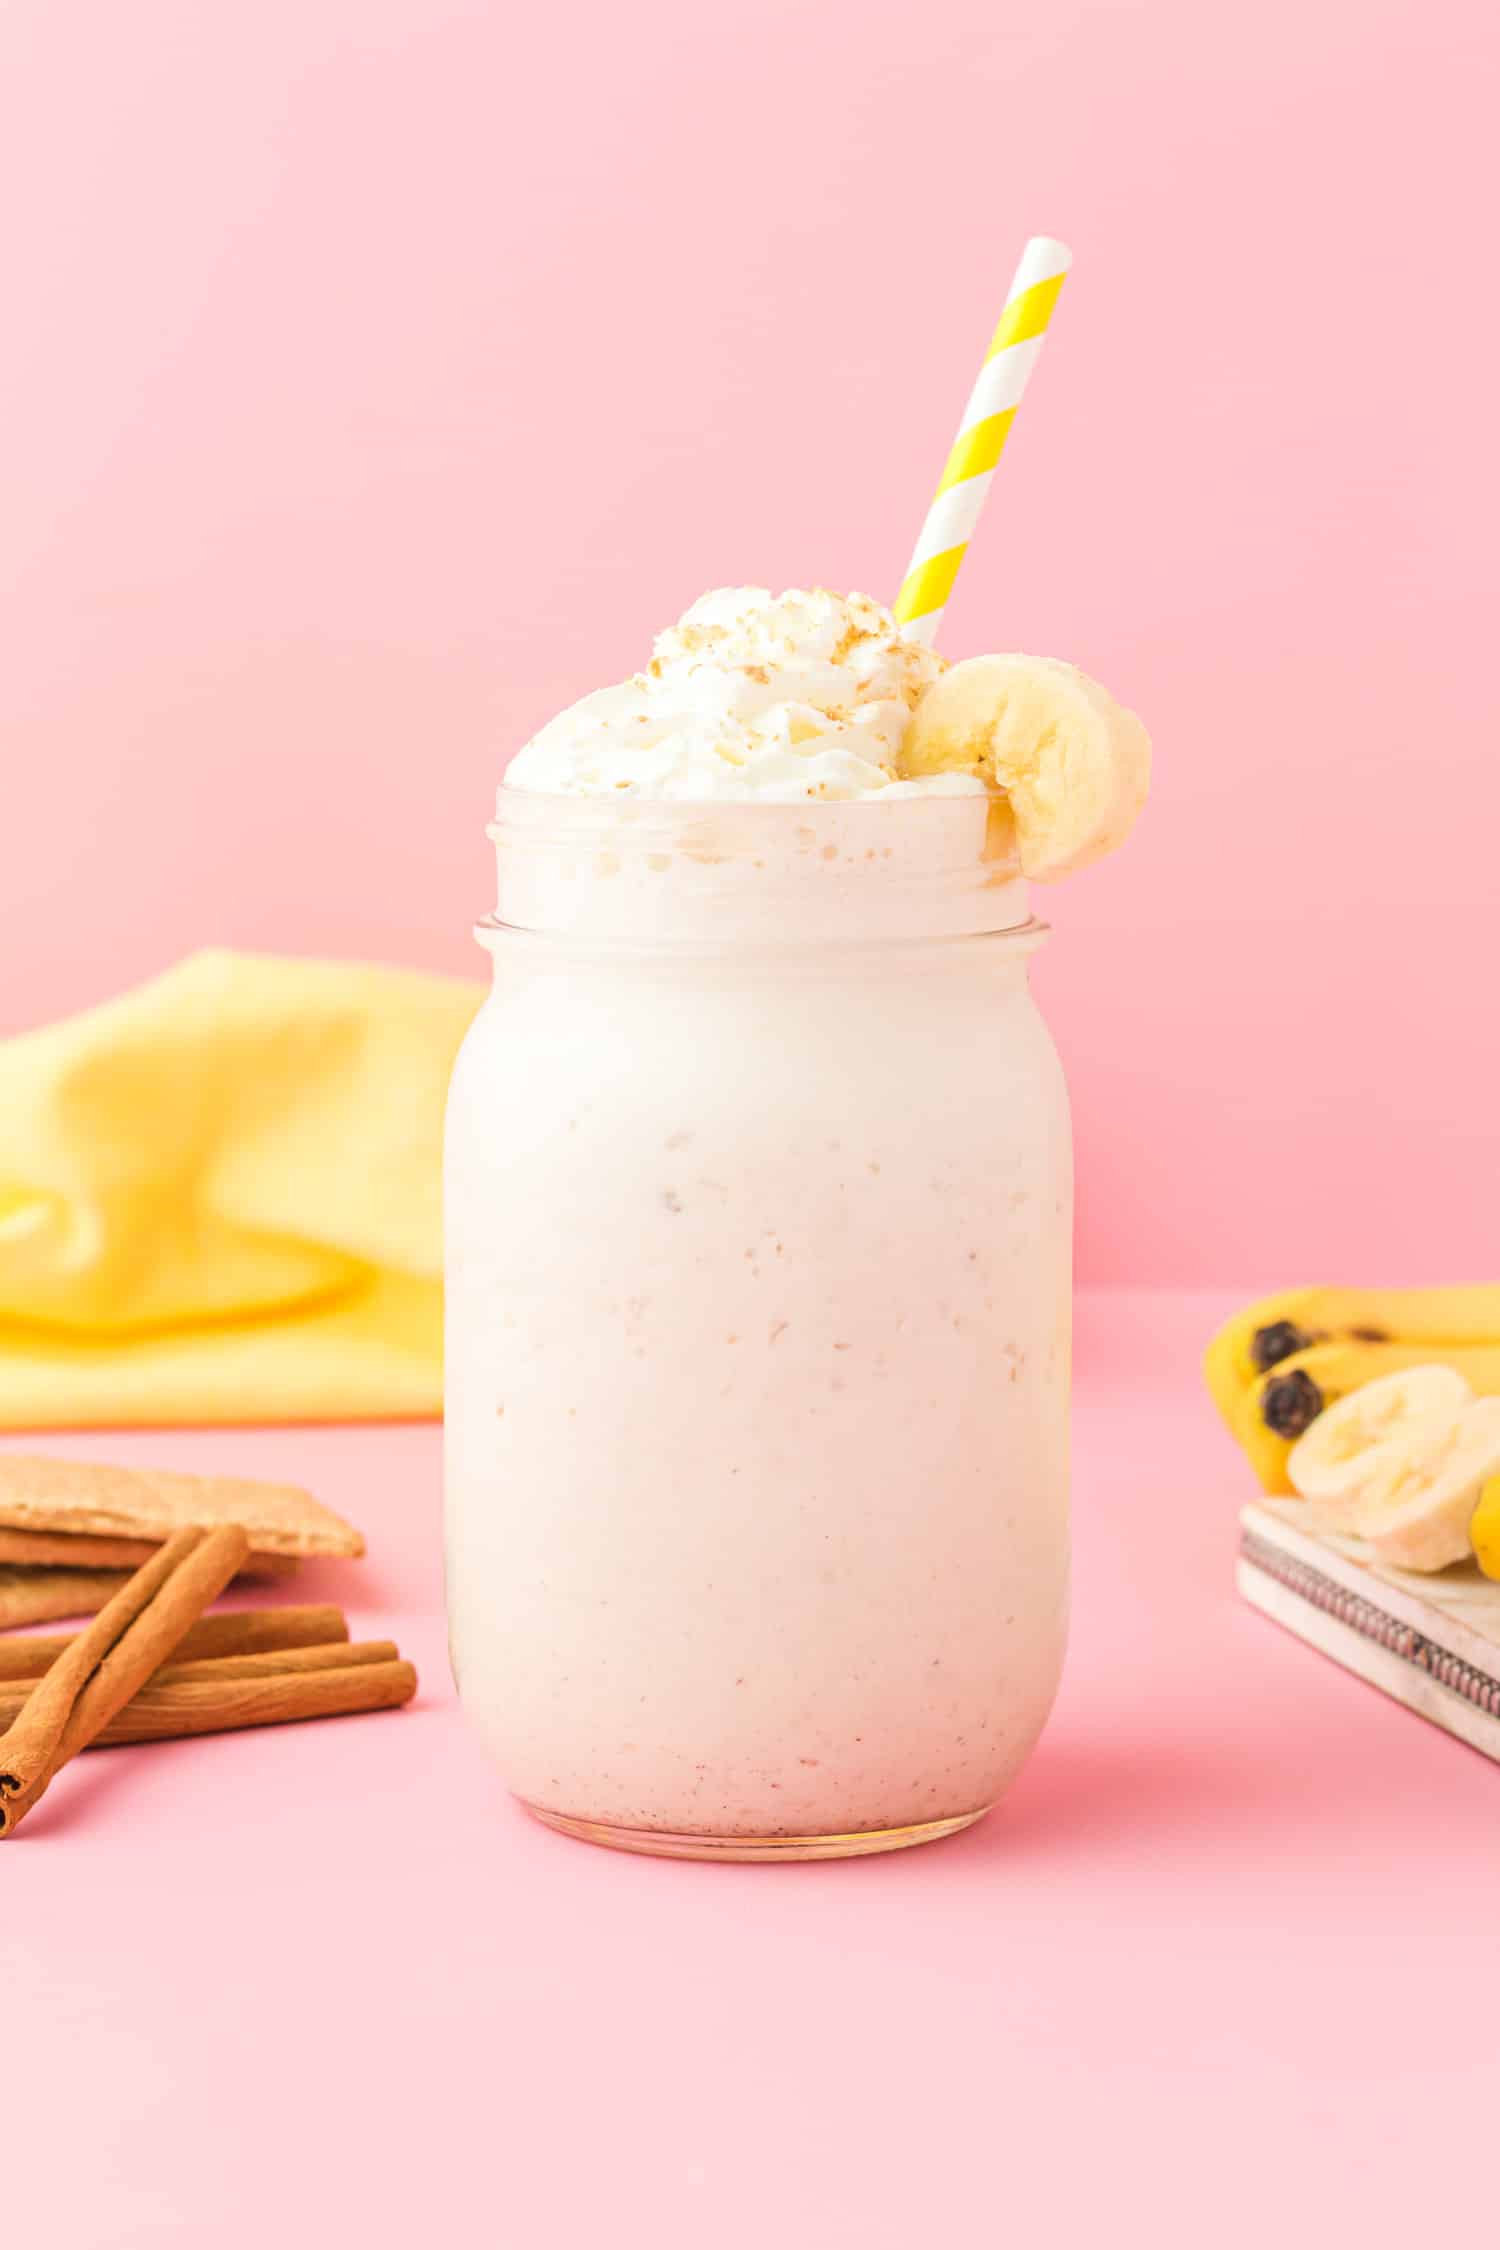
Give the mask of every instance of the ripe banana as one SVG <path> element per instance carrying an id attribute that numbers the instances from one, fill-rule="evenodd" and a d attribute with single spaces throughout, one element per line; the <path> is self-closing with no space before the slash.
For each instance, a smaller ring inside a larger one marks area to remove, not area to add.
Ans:
<path id="1" fill-rule="evenodd" d="M 1288 1494 L 1294 1491 L 1288 1465 L 1293 1446 L 1327 1408 L 1376 1378 L 1432 1364 L 1436 1358 L 1462 1375 L 1475 1397 L 1500 1395 L 1500 1343 L 1440 1348 L 1422 1344 L 1344 1341 L 1316 1345 L 1281 1360 L 1243 1391 L 1229 1423 L 1267 1494 Z"/>
<path id="2" fill-rule="evenodd" d="M 899 757 L 899 773 L 910 778 L 950 771 L 976 775 L 1005 793 L 1013 810 L 1022 872 L 1037 880 L 1053 880 L 1100 857 L 1122 842 L 1145 801 L 1150 777 L 1150 742 L 1141 721 L 1077 668 L 1057 660 L 1016 655 L 989 655 L 956 662 L 925 690 L 915 708 Z"/>
<path id="3" fill-rule="evenodd" d="M 1305 1287 L 1258 1299 L 1223 1325 L 1208 1346 L 1203 1367 L 1209 1390 L 1231 1431 L 1238 1433 L 1247 1391 L 1271 1368 L 1283 1368 L 1313 1346 L 1329 1343 L 1383 1342 L 1424 1347 L 1424 1358 L 1449 1358 L 1449 1346 L 1500 1345 L 1500 1283 L 1397 1290 Z"/>
<path id="4" fill-rule="evenodd" d="M 1301 1498 L 1313 1504 L 1327 1528 L 1352 1527 L 1366 1497 L 1448 1431 L 1474 1397 L 1465 1378 L 1450 1366 L 1435 1364 L 1394 1372 L 1371 1380 L 1321 1412 L 1291 1448 L 1287 1463 L 1288 1479 Z"/>
<path id="5" fill-rule="evenodd" d="M 1367 1460 L 1365 1492 L 1353 1516 L 1352 1529 L 1370 1543 L 1380 1561 L 1405 1569 L 1430 1573 L 1467 1558 L 1471 1551 L 1470 1528 L 1484 1484 L 1500 1466 L 1500 1397 L 1484 1397 L 1406 1437 L 1374 1448 Z"/>

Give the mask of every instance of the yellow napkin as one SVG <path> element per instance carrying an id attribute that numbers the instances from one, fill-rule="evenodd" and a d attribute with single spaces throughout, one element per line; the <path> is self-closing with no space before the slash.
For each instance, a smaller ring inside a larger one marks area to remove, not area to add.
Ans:
<path id="1" fill-rule="evenodd" d="M 440 1145 L 443 1101 L 453 1057 L 483 993 L 473 984 L 365 964 L 304 961 L 207 951 L 95 1010 L 0 1044 L 0 1428 L 374 1418 L 437 1414 L 441 1407 Z"/>

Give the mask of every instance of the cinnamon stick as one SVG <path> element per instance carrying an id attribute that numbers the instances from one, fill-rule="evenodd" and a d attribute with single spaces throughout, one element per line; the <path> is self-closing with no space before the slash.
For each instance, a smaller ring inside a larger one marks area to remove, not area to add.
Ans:
<path id="1" fill-rule="evenodd" d="M 90 1739 L 87 1748 L 103 1748 L 358 1713 L 403 1705 L 416 1693 L 417 1677 L 413 1665 L 400 1659 L 352 1662 L 336 1668 L 284 1671 L 261 1677 L 152 1679 Z"/>
<path id="2" fill-rule="evenodd" d="M 112 1641 L 98 1632 L 116 1605 L 112 1604 L 78 1640 L 83 1645 L 44 1675 L 0 1745 L 0 1836 L 11 1837 L 63 1765 L 94 1740 L 172 1654 L 196 1620 L 242 1565 L 249 1551 L 248 1537 L 238 1526 L 226 1525 L 206 1533 L 196 1527 L 174 1537 L 117 1598 L 123 1609 L 144 1580 L 148 1588 L 146 1600 L 121 1631 L 115 1622 Z M 101 1661 L 94 1644 L 106 1641 Z M 90 1656 L 95 1668 L 82 1669 Z"/>
<path id="3" fill-rule="evenodd" d="M 228 1655 L 214 1658 L 171 1663 L 160 1670 L 148 1685 L 155 1687 L 199 1680 L 212 1683 L 350 1668 L 399 1660 L 398 1646 L 388 1639 L 357 1643 L 335 1642 L 326 1645 Z"/>
<path id="4" fill-rule="evenodd" d="M 167 1665 L 157 1672 L 141 1691 L 183 1684 L 223 1685 L 235 1680 L 262 1679 L 355 1668 L 399 1660 L 399 1647 L 388 1639 L 359 1643 L 341 1642 L 278 1650 L 255 1651 Z M 0 1729 L 13 1723 L 26 1703 L 28 1683 L 18 1682 L 0 1687 Z"/>
<path id="5" fill-rule="evenodd" d="M 353 1644 L 347 1640 L 278 1649 L 257 1650 L 169 1663 L 153 1675 L 148 1685 L 164 1685 L 196 1680 L 220 1683 L 236 1679 L 276 1677 L 285 1674 L 341 1669 L 395 1660 L 400 1656 L 396 1643 L 385 1639 Z M 13 1725 L 34 1687 L 34 1681 L 18 1679 L 0 1683 L 0 1730 Z"/>
<path id="6" fill-rule="evenodd" d="M 175 1663 L 348 1642 L 348 1625 L 343 1613 L 333 1605 L 290 1605 L 285 1607 L 213 1614 L 203 1618 L 188 1631 L 174 1653 Z M 74 1646 L 80 1635 L 31 1635 L 0 1639 L 0 1683 L 39 1679 L 60 1656 Z"/>
<path id="7" fill-rule="evenodd" d="M 132 1577 L 67 1649 L 28 1697 L 0 1744 L 0 1799 L 21 1797 L 41 1780 L 58 1748 L 81 1693 L 106 1656 L 152 1604 L 180 1566 L 202 1544 L 203 1532 L 190 1528 L 178 1534 Z"/>

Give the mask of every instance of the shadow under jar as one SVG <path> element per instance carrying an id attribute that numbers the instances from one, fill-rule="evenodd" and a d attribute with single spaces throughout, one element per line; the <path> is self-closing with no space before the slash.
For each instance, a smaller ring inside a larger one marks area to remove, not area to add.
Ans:
<path id="1" fill-rule="evenodd" d="M 973 796 L 724 807 L 500 792 L 498 913 L 479 927 L 495 977 L 453 1074 L 447 1136 L 447 1552 L 452 1651 L 462 1699 L 512 1788 L 543 1821 L 589 1840 L 668 1855 L 785 1860 L 888 1850 L 952 1833 L 992 1807 L 1034 1746 L 1056 1693 L 1067 1624 L 1071 1164 L 1065 1084 L 1025 973 L 1042 928 L 1029 918 L 1004 807 Z"/>

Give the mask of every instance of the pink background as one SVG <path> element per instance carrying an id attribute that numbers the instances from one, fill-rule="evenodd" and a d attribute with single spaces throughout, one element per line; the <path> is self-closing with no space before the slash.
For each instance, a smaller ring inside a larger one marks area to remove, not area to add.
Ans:
<path id="1" fill-rule="evenodd" d="M 422 1698 L 402 1715 L 80 1760 L 0 1869 L 10 2231 L 79 2250 L 228 2250 L 325 2239 L 903 2250 L 915 2243 L 1401 2244 L 1476 2235 L 1496 2122 L 1495 1770 L 1252 1615 L 1231 1590 L 1238 1465 L 1195 1376 L 1199 1344 L 1246 1281 L 1494 1271 L 1496 760 L 1492 0 L 592 0 L 36 1 L 0 11 L 0 1030 L 85 1003 L 208 941 L 377 955 L 477 973 L 467 929 L 489 886 L 481 824 L 503 753 L 562 701 L 639 660 L 653 626 L 725 577 L 894 587 L 1021 237 L 1057 231 L 1079 262 L 945 640 L 1074 654 L 1148 714 L 1160 748 L 1157 802 L 1128 855 L 1060 891 L 1042 982 L 1077 1088 L 1085 1277 L 1232 1284 L 1220 1294 L 1086 1293 L 1081 1301 L 1075 1649 L 1046 1745 L 996 1818 L 929 1853 L 777 1872 L 615 1860 L 527 1824 L 452 1711 L 440 1620 L 436 1429 L 62 1435 L 48 1449 L 306 1481 L 368 1528 L 371 1561 L 308 1582 L 417 1658 Z"/>
<path id="2" fill-rule="evenodd" d="M 550 1835 L 517 1810 L 452 1705 L 439 1614 L 436 1429 L 241 1432 L 232 1463 L 246 1473 L 307 1480 L 372 1534 L 358 1573 L 320 1565 L 304 1594 L 347 1602 L 359 1636 L 391 1635 L 419 1665 L 421 1698 L 404 1713 L 85 1757 L 65 1771 L 2 1860 L 7 2241 L 91 2250 L 807 2250 L 1401 2250 L 1492 2242 L 1500 1956 L 1495 1937 L 1497 1769 L 1257 1616 L 1235 1596 L 1229 1452 L 1190 1366 L 1197 1340 L 1230 1297 L 1086 1297 L 1077 1417 L 1077 1581 L 1073 1646 L 1059 1704 L 1037 1757 L 993 1817 L 956 1840 L 884 1859 L 771 1869 L 626 1859 Z M 225 1463 L 224 1433 L 62 1436 L 54 1449 L 212 1470 Z"/>
<path id="3" fill-rule="evenodd" d="M 1105 1282 L 1440 1277 L 1485 1268 L 1499 1089 L 1492 1040 L 1500 782 L 1495 662 L 1493 92 L 1500 42 L 1491 0 L 1137 0 L 759 0 L 754 10 L 675 0 L 514 7 L 442 0 L 136 0 L 7 10 L 0 122 L 0 584 L 3 588 L 0 1029 L 86 1003 L 205 941 L 376 955 L 477 973 L 466 929 L 489 883 L 480 829 L 503 754 L 558 704 L 640 660 L 651 632 L 705 585 L 737 577 L 893 590 L 1021 238 L 1034 229 L 1072 240 L 1078 267 L 944 638 L 950 650 L 1013 645 L 1076 656 L 1147 714 L 1160 747 L 1157 801 L 1129 855 L 1060 892 L 1042 981 L 1077 1088 L 1084 1276 Z"/>

